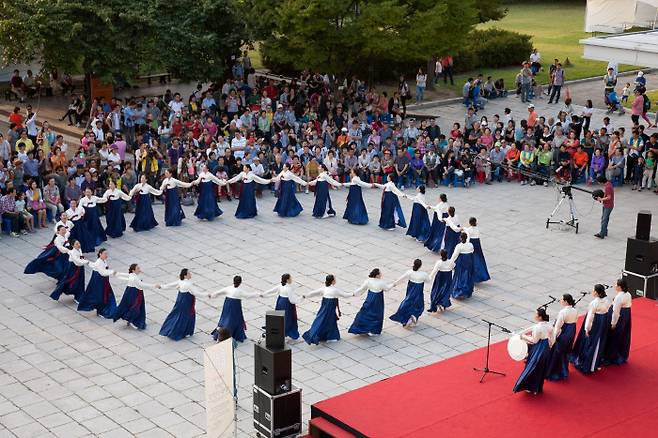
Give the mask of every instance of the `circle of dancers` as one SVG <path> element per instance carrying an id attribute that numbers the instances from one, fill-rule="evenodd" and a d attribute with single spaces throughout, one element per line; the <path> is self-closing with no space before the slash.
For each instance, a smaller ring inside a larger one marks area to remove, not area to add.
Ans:
<path id="1" fill-rule="evenodd" d="M 30 274 L 41 272 L 58 281 L 51 297 L 56 300 L 63 295 L 72 295 L 79 311 L 96 311 L 98 315 L 115 321 L 123 320 L 137 329 L 146 328 L 146 308 L 143 289 L 177 289 L 179 293 L 173 309 L 163 324 L 160 334 L 179 340 L 194 333 L 196 296 L 212 297 L 226 295 L 217 327 L 213 334 L 216 340 L 220 329 L 227 330 L 237 342 L 247 339 L 241 301 L 245 298 L 277 295 L 275 309 L 285 311 L 287 337 L 299 339 L 296 305 L 300 300 L 317 295 L 322 295 L 321 306 L 309 330 L 303 334 L 303 339 L 310 344 L 341 339 L 337 324 L 341 315 L 338 299 L 352 297 L 368 292 L 365 300 L 349 329 L 349 333 L 375 336 L 381 334 L 384 320 L 384 304 L 383 293 L 407 280 L 406 295 L 390 319 L 406 327 L 415 325 L 425 309 L 424 283 L 431 281 L 428 312 L 443 311 L 451 306 L 450 298 L 465 299 L 472 295 L 475 284 L 490 279 L 482 250 L 476 218 L 470 218 L 468 227 L 462 228 L 454 207 L 448 206 L 446 194 L 440 194 L 440 202 L 435 206 L 428 205 L 425 199 L 425 189 L 421 186 L 414 197 L 403 194 L 390 179 L 384 184 L 365 184 L 354 172 L 348 183 L 338 183 L 323 167 L 317 178 L 307 183 L 296 176 L 285 166 L 281 174 L 270 180 L 257 177 L 246 165 L 244 171 L 227 181 L 219 179 L 204 169 L 193 183 L 185 183 L 175 179 L 168 170 L 159 190 L 150 186 L 144 177 L 127 195 L 112 183 L 102 197 L 97 197 L 88 189 L 79 203 L 74 200 L 55 226 L 56 234 L 41 254 L 28 264 L 24 272 Z M 337 215 L 331 203 L 330 188 L 349 187 L 344 218 L 352 224 L 367 224 L 368 215 L 362 196 L 361 188 L 382 188 L 382 210 L 378 226 L 388 230 L 407 226 L 399 199 L 409 199 L 414 203 L 408 234 L 441 256 L 429 273 L 421 270 L 422 260 L 415 260 L 411 269 L 392 283 L 384 282 L 380 269 L 374 269 L 367 280 L 354 292 L 343 292 L 335 286 L 336 277 L 327 275 L 325 286 L 300 296 L 295 293 L 290 274 L 283 274 L 280 285 L 262 293 L 244 292 L 241 276 L 234 276 L 233 285 L 211 293 L 203 293 L 194 286 L 189 269 L 184 269 L 176 282 L 161 284 L 146 283 L 141 278 L 142 271 L 138 264 L 132 264 L 125 273 L 109 268 L 109 254 L 106 248 L 95 249 L 110 237 L 119 238 L 127 228 L 123 213 L 123 203 L 136 199 L 135 215 L 129 226 L 135 231 L 146 231 L 158 225 L 153 213 L 151 197 L 165 195 L 165 225 L 179 226 L 185 217 L 177 189 L 199 185 L 199 201 L 194 215 L 201 219 L 212 220 L 223 213 L 217 206 L 216 187 L 241 181 L 242 185 L 236 218 L 256 217 L 258 211 L 253 184 L 278 183 L 278 199 L 274 209 L 281 217 L 297 216 L 304 209 L 296 198 L 297 184 L 315 186 L 314 218 L 322 218 Z M 125 281 L 126 288 L 118 305 L 109 278 Z M 100 221 L 99 204 L 107 204 L 105 228 Z M 96 251 L 96 261 L 90 262 L 83 254 Z M 91 268 L 91 277 L 85 287 L 85 267 Z M 435 212 L 431 223 L 428 212 Z"/>
<path id="2" fill-rule="evenodd" d="M 615 295 L 611 300 L 607 297 L 606 288 L 603 284 L 596 284 L 591 293 L 592 299 L 589 304 L 585 318 L 578 332 L 576 328 L 578 313 L 575 308 L 576 302 L 571 294 L 564 294 L 560 301 L 561 307 L 554 325 L 550 325 L 550 318 L 544 305 L 537 309 L 534 318 L 535 324 L 521 335 L 521 339 L 528 344 L 529 350 L 525 366 L 513 388 L 514 392 L 524 391 L 535 394 L 542 393 L 544 380 L 559 381 L 569 378 L 569 362 L 582 374 L 593 374 L 604 366 L 625 364 L 629 358 L 631 339 L 631 318 L 632 296 L 628 291 L 628 285 L 624 279 L 618 279 L 615 288 Z"/>

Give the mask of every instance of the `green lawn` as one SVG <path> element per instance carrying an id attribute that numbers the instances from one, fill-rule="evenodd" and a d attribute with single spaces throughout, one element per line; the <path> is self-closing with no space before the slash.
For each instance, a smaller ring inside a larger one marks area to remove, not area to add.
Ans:
<path id="1" fill-rule="evenodd" d="M 653 112 L 657 111 L 657 108 L 656 108 L 658 100 L 658 90 L 650 90 L 646 92 L 646 93 L 652 105 L 650 110 L 649 111 L 649 112 Z M 635 95 L 633 94 L 632 93 L 627 102 L 626 102 L 622 105 L 627 108 L 630 108 L 632 104 L 635 99 Z"/>
<path id="2" fill-rule="evenodd" d="M 586 78 L 605 74 L 607 63 L 582 59 L 583 47 L 578 43 L 580 39 L 586 38 L 590 35 L 584 31 L 585 9 L 585 3 L 572 4 L 561 2 L 556 4 L 547 2 L 545 3 L 521 4 L 516 3 L 508 5 L 509 11 L 505 18 L 499 21 L 482 24 L 483 29 L 495 27 L 532 35 L 532 42 L 541 55 L 541 61 L 546 70 L 538 75 L 542 83 L 547 83 L 548 79 L 547 68 L 555 57 L 563 63 L 567 57 L 573 66 L 565 68 L 567 80 Z M 503 77 L 508 88 L 513 88 L 515 77 L 519 70 L 519 66 L 502 69 L 487 69 L 458 75 L 456 79 L 455 91 L 461 92 L 461 87 L 467 77 L 481 73 L 486 77 L 490 75 L 496 78 Z M 630 70 L 634 67 L 621 65 L 620 71 Z"/>

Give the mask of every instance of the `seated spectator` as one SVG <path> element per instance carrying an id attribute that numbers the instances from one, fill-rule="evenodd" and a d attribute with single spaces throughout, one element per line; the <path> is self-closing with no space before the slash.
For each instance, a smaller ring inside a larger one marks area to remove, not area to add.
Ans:
<path id="1" fill-rule="evenodd" d="M 589 158 L 588 154 L 584 151 L 583 146 L 579 144 L 576 151 L 573 155 L 573 171 L 572 180 L 577 183 L 581 178 L 586 179 L 587 175 L 587 171 L 589 162 Z"/>

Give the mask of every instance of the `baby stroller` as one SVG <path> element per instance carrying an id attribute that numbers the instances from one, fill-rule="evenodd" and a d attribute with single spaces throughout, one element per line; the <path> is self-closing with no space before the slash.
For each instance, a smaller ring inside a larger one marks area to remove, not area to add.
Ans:
<path id="1" fill-rule="evenodd" d="M 617 95 L 616 91 L 613 90 L 606 95 L 607 114 L 611 114 L 616 111 L 618 111 L 618 114 L 621 115 L 625 113 L 625 111 Z"/>

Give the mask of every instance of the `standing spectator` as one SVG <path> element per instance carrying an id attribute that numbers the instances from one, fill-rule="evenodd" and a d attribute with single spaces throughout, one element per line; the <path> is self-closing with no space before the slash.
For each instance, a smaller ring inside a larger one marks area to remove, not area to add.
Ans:
<path id="1" fill-rule="evenodd" d="M 604 86 L 604 100 L 607 104 L 608 100 L 608 96 L 615 88 L 617 84 L 617 76 L 613 68 L 609 67 L 606 74 L 603 78 Z"/>
<path id="2" fill-rule="evenodd" d="M 558 63 L 555 70 L 553 74 L 551 85 L 551 93 L 549 99 L 549 104 L 556 103 L 559 101 L 561 89 L 564 84 L 565 80 L 565 74 L 561 63 Z M 555 102 L 552 101 L 555 99 Z"/>
<path id="3" fill-rule="evenodd" d="M 541 61 L 541 56 L 537 49 L 535 47 L 529 57 L 529 58 L 531 65 L 530 65 L 533 75 L 537 75 L 541 68 L 540 59 Z"/>
<path id="4" fill-rule="evenodd" d="M 529 97 L 532 85 L 533 76 L 531 71 L 529 62 L 524 62 L 520 73 L 521 77 L 520 76 L 521 94 L 521 99 L 523 103 L 529 102 L 530 98 Z"/>
<path id="5" fill-rule="evenodd" d="M 444 55 L 440 60 L 442 68 L 444 84 L 448 84 L 447 83 L 448 76 L 450 78 L 450 82 L 454 87 L 453 74 L 453 60 L 452 56 L 448 55 Z"/>
<path id="6" fill-rule="evenodd" d="M 416 77 L 416 103 L 422 102 L 424 99 L 424 92 L 426 87 L 427 79 L 427 74 L 423 73 L 422 68 L 419 68 Z"/>
<path id="7" fill-rule="evenodd" d="M 20 75 L 19 70 L 14 70 L 10 79 L 10 84 L 12 93 L 16 95 L 20 102 L 23 103 L 25 99 L 24 92 L 23 84 L 23 80 Z"/>
<path id="8" fill-rule="evenodd" d="M 437 57 L 434 68 L 434 84 L 437 84 L 441 75 L 443 71 L 443 68 L 441 63 L 441 59 Z"/>
<path id="9" fill-rule="evenodd" d="M 409 86 L 403 74 L 402 76 L 401 74 L 398 86 L 398 91 L 403 111 L 403 119 L 406 115 L 406 106 L 407 100 L 410 96 L 410 91 Z"/>

